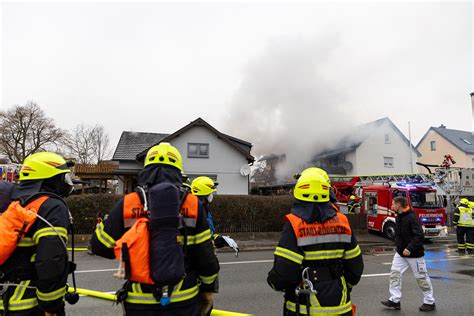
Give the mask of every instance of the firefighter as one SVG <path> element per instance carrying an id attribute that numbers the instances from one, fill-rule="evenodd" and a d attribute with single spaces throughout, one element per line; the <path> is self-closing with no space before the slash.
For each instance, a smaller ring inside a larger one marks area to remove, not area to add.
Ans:
<path id="1" fill-rule="evenodd" d="M 233 239 L 228 236 L 222 236 L 219 234 L 215 233 L 215 228 L 212 215 L 209 209 L 209 204 L 212 203 L 214 195 L 216 192 L 218 183 L 213 181 L 210 177 L 202 176 L 193 180 L 191 186 L 192 194 L 198 197 L 202 202 L 206 211 L 208 223 L 210 228 L 213 241 L 216 248 L 230 247 L 235 251 L 237 256 L 239 251 L 238 247 L 236 243 Z"/>
<path id="2" fill-rule="evenodd" d="M 340 210 L 336 203 L 337 203 L 337 198 L 333 188 L 331 185 L 331 181 L 329 176 L 325 170 L 320 168 L 315 167 L 311 167 L 304 170 L 300 173 L 295 176 L 296 180 L 297 179 L 301 176 L 306 173 L 314 173 L 319 174 L 329 183 L 330 187 L 330 193 L 329 200 L 334 206 L 337 210 L 337 211 L 341 211 Z"/>
<path id="3" fill-rule="evenodd" d="M 353 214 L 357 213 L 356 212 L 355 210 L 361 206 L 357 200 L 356 196 L 352 195 L 351 194 L 349 202 L 347 203 L 348 209 L 348 213 Z"/>
<path id="4" fill-rule="evenodd" d="M 125 286 L 124 307 L 127 315 L 137 315 L 184 316 L 205 315 L 211 308 L 213 304 L 213 293 L 218 291 L 216 282 L 219 269 L 219 264 L 214 252 L 209 228 L 203 204 L 196 199 L 196 203 L 186 206 L 185 212 L 195 214 L 195 218 L 185 218 L 184 223 L 186 227 L 182 229 L 182 235 L 187 237 L 187 245 L 185 253 L 185 269 L 186 275 L 178 287 L 172 291 L 169 305 L 163 306 L 158 299 L 154 299 L 154 294 L 156 290 L 152 285 L 133 282 L 126 282 Z M 130 193 L 117 203 L 107 219 L 100 223 L 92 238 L 91 244 L 93 253 L 106 258 L 115 259 L 114 248 L 116 243 L 132 225 L 133 221 L 140 217 L 147 216 L 140 198 L 132 199 L 139 196 L 135 193 Z M 150 188 L 157 184 L 168 183 L 180 188 L 181 196 L 187 192 L 182 183 L 182 160 L 180 152 L 168 143 L 160 143 L 149 150 L 145 159 L 144 168 L 138 175 L 139 186 Z"/>
<path id="5" fill-rule="evenodd" d="M 312 172 L 305 172 L 299 178 L 294 189 L 295 202 L 291 213 L 287 215 L 282 234 L 274 254 L 274 265 L 267 278 L 268 283 L 275 291 L 285 291 L 284 315 L 318 315 L 322 314 L 351 315 L 353 309 L 350 297 L 351 288 L 358 283 L 362 275 L 363 269 L 363 261 L 361 251 L 353 234 L 346 216 L 337 211 L 329 201 L 329 183 L 322 175 Z"/>
<path id="6" fill-rule="evenodd" d="M 474 254 L 474 227 L 473 210 L 470 201 L 463 197 L 460 201 L 460 205 L 456 209 L 454 213 L 453 223 L 456 227 L 457 238 L 458 246 L 458 252 L 464 254 L 466 253 L 466 249 L 468 254 Z"/>
<path id="7" fill-rule="evenodd" d="M 30 155 L 25 159 L 20 172 L 20 184 L 13 196 L 13 200 L 19 200 L 21 204 L 25 206 L 33 201 L 39 201 L 38 215 L 42 217 L 45 221 L 36 219 L 5 263 L 0 268 L 0 283 L 13 283 L 21 286 L 0 287 L 1 298 L 0 303 L 0 315 L 65 315 L 65 308 L 64 299 L 66 295 L 67 287 L 66 283 L 69 268 L 67 251 L 65 246 L 68 236 L 68 223 L 69 215 L 68 208 L 63 199 L 73 191 L 73 185 L 70 175 L 70 165 L 59 155 L 48 152 L 41 152 Z M 48 225 L 46 221 L 53 226 Z"/>

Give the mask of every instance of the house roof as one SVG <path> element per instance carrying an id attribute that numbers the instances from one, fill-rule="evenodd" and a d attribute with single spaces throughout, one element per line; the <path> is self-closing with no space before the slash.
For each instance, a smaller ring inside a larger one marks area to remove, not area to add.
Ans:
<path id="1" fill-rule="evenodd" d="M 220 132 L 211 125 L 199 117 L 198 118 L 182 128 L 151 145 L 143 149 L 136 157 L 137 160 L 143 160 L 149 148 L 162 142 L 170 142 L 173 138 L 177 137 L 187 131 L 194 127 L 199 126 L 206 128 L 215 134 L 220 139 L 235 149 L 243 155 L 244 155 L 248 162 L 251 163 L 255 161 L 255 158 L 249 153 L 252 148 L 252 144 L 246 141 L 225 134 Z"/>
<path id="2" fill-rule="evenodd" d="M 170 134 L 155 133 L 135 132 L 127 131 L 123 131 L 113 156 L 112 160 L 116 161 L 131 160 L 136 160 L 136 156 L 145 149 L 158 142 Z"/>
<path id="3" fill-rule="evenodd" d="M 136 154 L 136 160 L 143 160 L 145 156 L 148 149 L 153 146 L 161 142 L 168 142 L 194 127 L 198 126 L 206 128 L 212 132 L 220 139 L 228 144 L 239 152 L 244 155 L 249 163 L 252 163 L 255 159 L 250 153 L 252 146 L 252 144 L 248 142 L 225 134 L 220 132 L 204 120 L 202 118 L 198 118 L 182 128 L 175 132 L 149 145 Z"/>
<path id="4" fill-rule="evenodd" d="M 339 142 L 334 147 L 330 149 L 320 153 L 312 159 L 319 159 L 324 158 L 338 154 L 346 152 L 355 151 L 370 135 L 370 130 L 377 128 L 381 126 L 386 122 L 389 123 L 396 132 L 408 143 L 410 143 L 408 139 L 388 117 L 385 117 L 380 119 L 360 125 L 353 130 L 350 135 L 346 135 L 345 137 L 341 138 Z M 419 158 L 421 154 L 413 144 L 412 147 L 416 152 Z"/>
<path id="5" fill-rule="evenodd" d="M 437 133 L 449 142 L 454 146 L 462 151 L 467 154 L 474 154 L 474 136 L 472 132 L 452 129 L 448 129 L 444 127 L 431 127 L 428 130 L 419 142 L 417 146 L 418 148 L 423 141 L 424 141 L 428 134 L 431 130 Z"/>

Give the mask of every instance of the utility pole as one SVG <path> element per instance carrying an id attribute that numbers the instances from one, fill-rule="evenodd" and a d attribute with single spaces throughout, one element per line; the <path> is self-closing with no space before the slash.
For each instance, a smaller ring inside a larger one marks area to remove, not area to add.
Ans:
<path id="1" fill-rule="evenodd" d="M 412 148 L 411 131 L 410 121 L 408 121 L 408 125 L 409 139 L 409 145 L 410 161 L 410 165 L 412 175 L 414 173 L 413 164 Z"/>

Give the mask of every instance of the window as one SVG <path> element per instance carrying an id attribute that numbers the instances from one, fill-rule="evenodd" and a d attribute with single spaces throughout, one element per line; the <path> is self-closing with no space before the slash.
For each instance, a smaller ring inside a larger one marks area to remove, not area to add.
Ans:
<path id="1" fill-rule="evenodd" d="M 384 135 L 384 139 L 385 143 L 388 143 L 386 144 L 390 143 L 390 138 L 388 133 Z"/>
<path id="2" fill-rule="evenodd" d="M 209 144 L 199 143 L 188 143 L 188 158 L 209 158 Z"/>
<path id="3" fill-rule="evenodd" d="M 430 144 L 431 147 L 431 151 L 436 151 L 436 141 L 431 141 Z"/>
<path id="4" fill-rule="evenodd" d="M 469 145 L 471 145 L 473 144 L 469 141 L 463 138 L 460 139 L 465 143 Z"/>
<path id="5" fill-rule="evenodd" d="M 377 216 L 377 211 L 378 207 L 377 202 L 378 204 L 378 197 L 376 192 L 366 192 L 363 200 L 364 202 L 364 207 L 366 211 L 368 216 Z"/>
<path id="6" fill-rule="evenodd" d="M 472 167 L 474 167 L 474 158 L 472 158 Z"/>
<path id="7" fill-rule="evenodd" d="M 384 167 L 387 168 L 393 168 L 394 166 L 393 157 L 384 157 Z"/>

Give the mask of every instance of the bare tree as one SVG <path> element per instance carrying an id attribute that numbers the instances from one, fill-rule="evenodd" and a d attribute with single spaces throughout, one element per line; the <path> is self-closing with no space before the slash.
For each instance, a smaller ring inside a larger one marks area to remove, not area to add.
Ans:
<path id="1" fill-rule="evenodd" d="M 97 163 L 107 158 L 110 154 L 109 145 L 109 139 L 104 127 L 100 125 L 90 126 L 82 124 L 78 124 L 70 133 L 67 139 L 66 146 L 69 150 L 69 154 L 76 158 L 79 163 L 86 164 Z"/>
<path id="2" fill-rule="evenodd" d="M 61 129 L 55 126 L 54 120 L 45 116 L 44 111 L 35 102 L 28 102 L 25 106 L 16 105 L 5 111 L 0 111 L 0 152 L 9 158 L 13 163 L 20 163 L 29 155 L 42 150 L 48 150 L 59 145 L 63 139 L 65 132 Z"/>
<path id="3" fill-rule="evenodd" d="M 111 154 L 110 147 L 110 140 L 107 133 L 102 125 L 97 125 L 94 127 L 95 133 L 96 150 L 95 157 L 98 163 L 109 158 Z"/>

